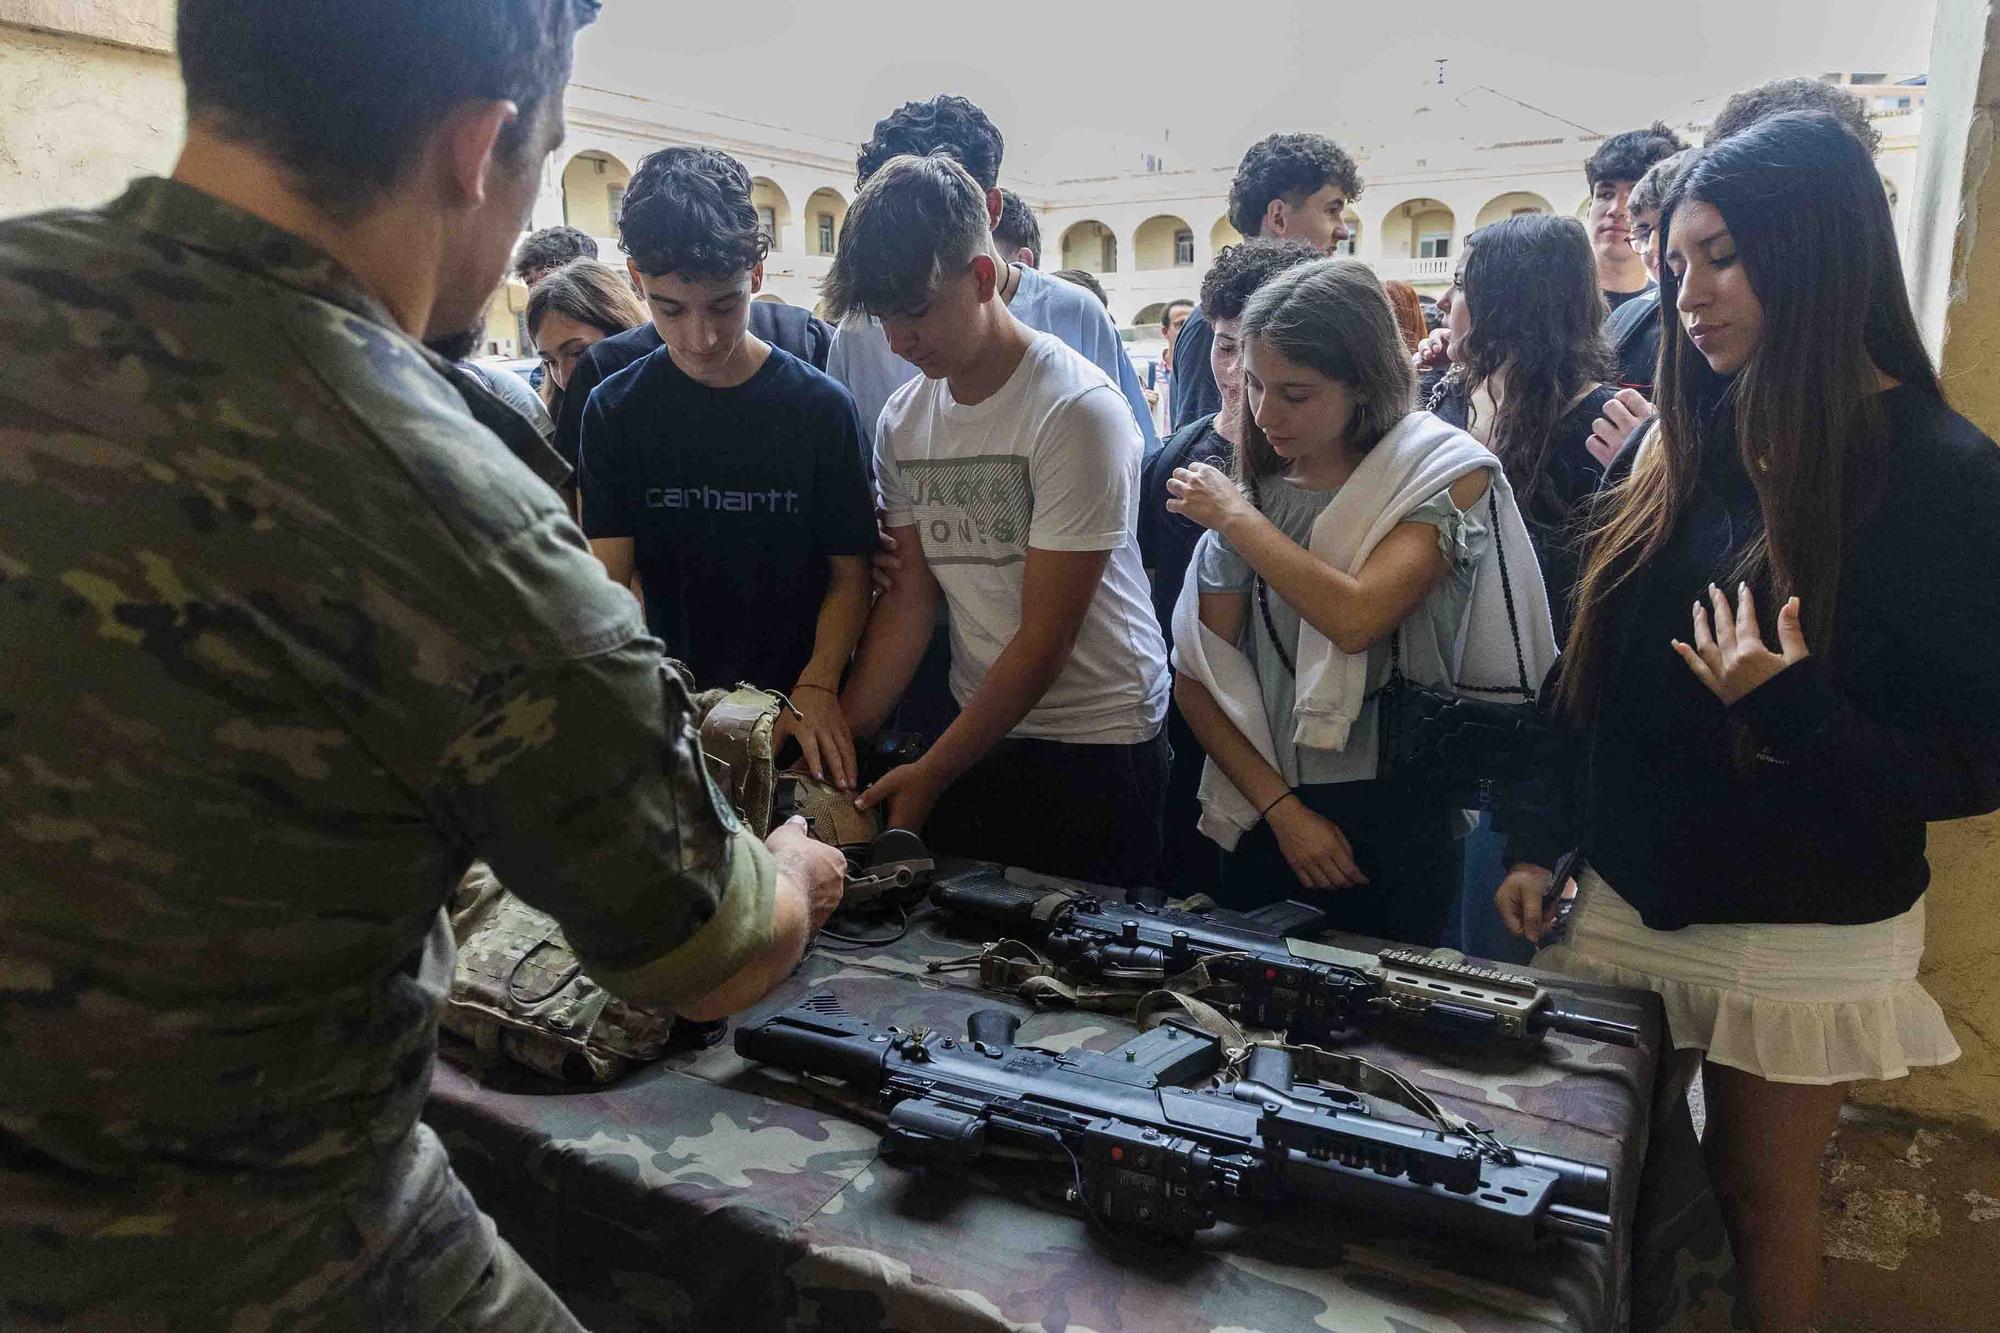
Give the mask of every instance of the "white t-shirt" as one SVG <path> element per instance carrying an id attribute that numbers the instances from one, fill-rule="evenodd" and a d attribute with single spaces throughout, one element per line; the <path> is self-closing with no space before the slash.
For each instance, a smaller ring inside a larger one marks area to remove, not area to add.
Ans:
<path id="1" fill-rule="evenodd" d="M 1049 333 L 1038 333 L 1014 374 L 994 395 L 970 407 L 954 401 L 947 381 L 918 378 L 896 391 L 882 411 L 875 444 L 877 472 L 890 528 L 916 525 L 925 559 L 940 583 L 947 603 L 951 649 L 950 688 L 963 706 L 1019 627 L 1027 549 L 1112 552 L 1067 666 L 1010 735 L 1073 743 L 1132 744 L 1152 739 L 1164 719 L 1169 687 L 1163 641 L 1153 613 L 1134 534 L 1142 440 L 1122 396 L 1101 371 Z"/>
<path id="2" fill-rule="evenodd" d="M 1102 370 L 1121 391 L 1142 434 L 1145 453 L 1157 450 L 1159 440 L 1143 390 L 1107 311 L 1089 291 L 1018 264 L 1019 282 L 1007 307 L 1029 329 L 1050 333 Z M 836 329 L 828 356 L 827 373 L 843 384 L 854 398 L 865 430 L 875 430 L 881 409 L 896 390 L 919 375 L 915 366 L 892 352 L 878 319 L 852 315 Z"/>

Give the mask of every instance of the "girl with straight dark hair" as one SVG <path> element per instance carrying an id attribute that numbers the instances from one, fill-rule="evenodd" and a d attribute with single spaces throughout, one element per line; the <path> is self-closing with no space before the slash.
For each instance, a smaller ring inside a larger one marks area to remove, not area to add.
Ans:
<path id="1" fill-rule="evenodd" d="M 1530 528 L 1559 636 L 1567 631 L 1576 574 L 1579 512 L 1603 480 L 1604 468 L 1589 450 L 1594 421 L 1617 387 L 1604 382 L 1613 365 L 1601 332 L 1606 314 L 1588 234 L 1576 219 L 1530 213 L 1497 222 L 1471 233 L 1460 263 L 1449 317 L 1456 363 L 1428 398 L 1430 411 L 1484 443 L 1500 458 Z"/>
<path id="2" fill-rule="evenodd" d="M 1458 883 L 1457 816 L 1440 795 L 1379 770 L 1379 692 L 1394 668 L 1425 684 L 1514 678 L 1518 670 L 1495 569 L 1497 536 L 1511 548 L 1512 587 L 1530 669 L 1553 660 L 1553 638 L 1526 531 L 1494 456 L 1467 436 L 1413 407 L 1414 383 L 1406 346 L 1379 281 L 1359 262 L 1330 258 L 1289 269 L 1258 289 L 1240 318 L 1246 415 L 1234 478 L 1199 463 L 1173 473 L 1168 508 L 1206 527 L 1174 615 L 1176 698 L 1211 762 L 1203 782 L 1203 829 L 1228 849 L 1219 897 L 1245 908 L 1315 890 L 1328 891 L 1332 920 L 1347 929 L 1409 943 L 1440 943 Z"/>
<path id="3" fill-rule="evenodd" d="M 1909 309 L 1886 196 L 1866 148 L 1823 112 L 1776 116 L 1693 155 L 1665 203 L 1661 306 L 1677 317 L 1664 339 L 1656 424 L 1615 462 L 1585 555 L 1558 698 L 1581 735 L 1575 803 L 1566 821 L 1518 828 L 1497 906 L 1515 933 L 1540 938 L 1553 858 L 1578 842 L 1587 861 L 1566 939 L 1537 956 L 1546 965 L 1659 991 L 1686 1080 L 1701 1059 L 1707 1114 L 1704 1149 L 1730 1228 L 1754 1326 L 1765 1333 L 1805 1330 L 1820 1276 L 1819 1165 L 1848 1084 L 1952 1061 L 1959 1049 L 1917 977 L 1924 936 L 1925 824 L 2000 808 L 2000 526 L 2000 449 L 1947 406 Z"/>
<path id="4" fill-rule="evenodd" d="M 560 419 L 564 392 L 579 358 L 596 343 L 646 323 L 649 318 L 632 289 L 629 277 L 622 271 L 595 260 L 578 259 L 549 274 L 531 290 L 526 313 L 528 331 L 543 364 L 542 394 L 552 416 Z"/>

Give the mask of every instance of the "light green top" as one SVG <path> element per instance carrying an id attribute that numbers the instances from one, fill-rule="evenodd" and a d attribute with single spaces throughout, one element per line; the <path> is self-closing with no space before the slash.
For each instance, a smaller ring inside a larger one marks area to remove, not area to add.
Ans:
<path id="1" fill-rule="evenodd" d="M 1281 775 L 1288 784 L 1327 784 L 1370 779 L 1376 776 L 1379 740 L 1378 705 L 1372 701 L 1362 707 L 1343 750 L 1300 747 L 1294 744 L 1296 683 L 1284 657 L 1296 664 L 1300 622 L 1298 613 L 1274 592 L 1266 588 L 1272 623 L 1286 656 L 1278 653 L 1253 593 L 1254 570 L 1222 535 L 1211 531 L 1202 537 L 1194 559 L 1199 591 L 1206 593 L 1241 593 L 1250 599 L 1240 647 L 1250 659 L 1259 681 Z M 1482 509 L 1459 511 L 1447 488 L 1418 505 L 1403 521 L 1431 523 L 1438 529 L 1440 548 L 1451 565 L 1449 575 L 1402 625 L 1402 662 L 1405 676 L 1428 683 L 1443 681 L 1472 587 L 1474 573 L 1492 537 Z M 1277 477 L 1259 484 L 1260 510 L 1279 530 L 1303 548 L 1309 544 L 1312 526 L 1338 490 L 1311 491 Z M 1367 681 L 1371 694 L 1388 679 L 1392 647 L 1386 638 L 1369 648 Z"/>

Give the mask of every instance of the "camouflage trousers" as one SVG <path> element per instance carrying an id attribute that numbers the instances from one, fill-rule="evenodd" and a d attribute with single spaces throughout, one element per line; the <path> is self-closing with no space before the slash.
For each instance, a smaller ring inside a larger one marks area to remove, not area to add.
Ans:
<path id="1" fill-rule="evenodd" d="M 354 1333 L 582 1333 L 582 1326 L 536 1272 L 503 1239 L 451 1168 L 433 1132 L 419 1124 L 366 1188 L 286 1208 L 266 1190 L 171 1187 L 149 1190 L 10 1172 L 0 1151 L 0 1330 L 59 1329 L 90 1333 Z"/>

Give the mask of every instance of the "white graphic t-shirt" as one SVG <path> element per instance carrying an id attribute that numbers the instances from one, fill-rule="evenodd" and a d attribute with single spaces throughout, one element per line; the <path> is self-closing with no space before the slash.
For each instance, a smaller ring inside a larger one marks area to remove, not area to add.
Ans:
<path id="1" fill-rule="evenodd" d="M 924 555 L 947 598 L 952 656 L 950 684 L 962 706 L 1018 629 L 1027 549 L 1112 552 L 1068 665 L 1011 735 L 1075 743 L 1131 744 L 1151 739 L 1164 720 L 1169 684 L 1162 637 L 1155 623 L 1134 535 L 1142 443 L 1124 396 L 1101 371 L 1050 334 L 1036 334 L 1018 369 L 998 392 L 972 407 L 955 402 L 946 381 L 919 378 L 900 387 L 883 408 L 875 441 L 878 475 L 890 528 L 916 525 Z"/>

